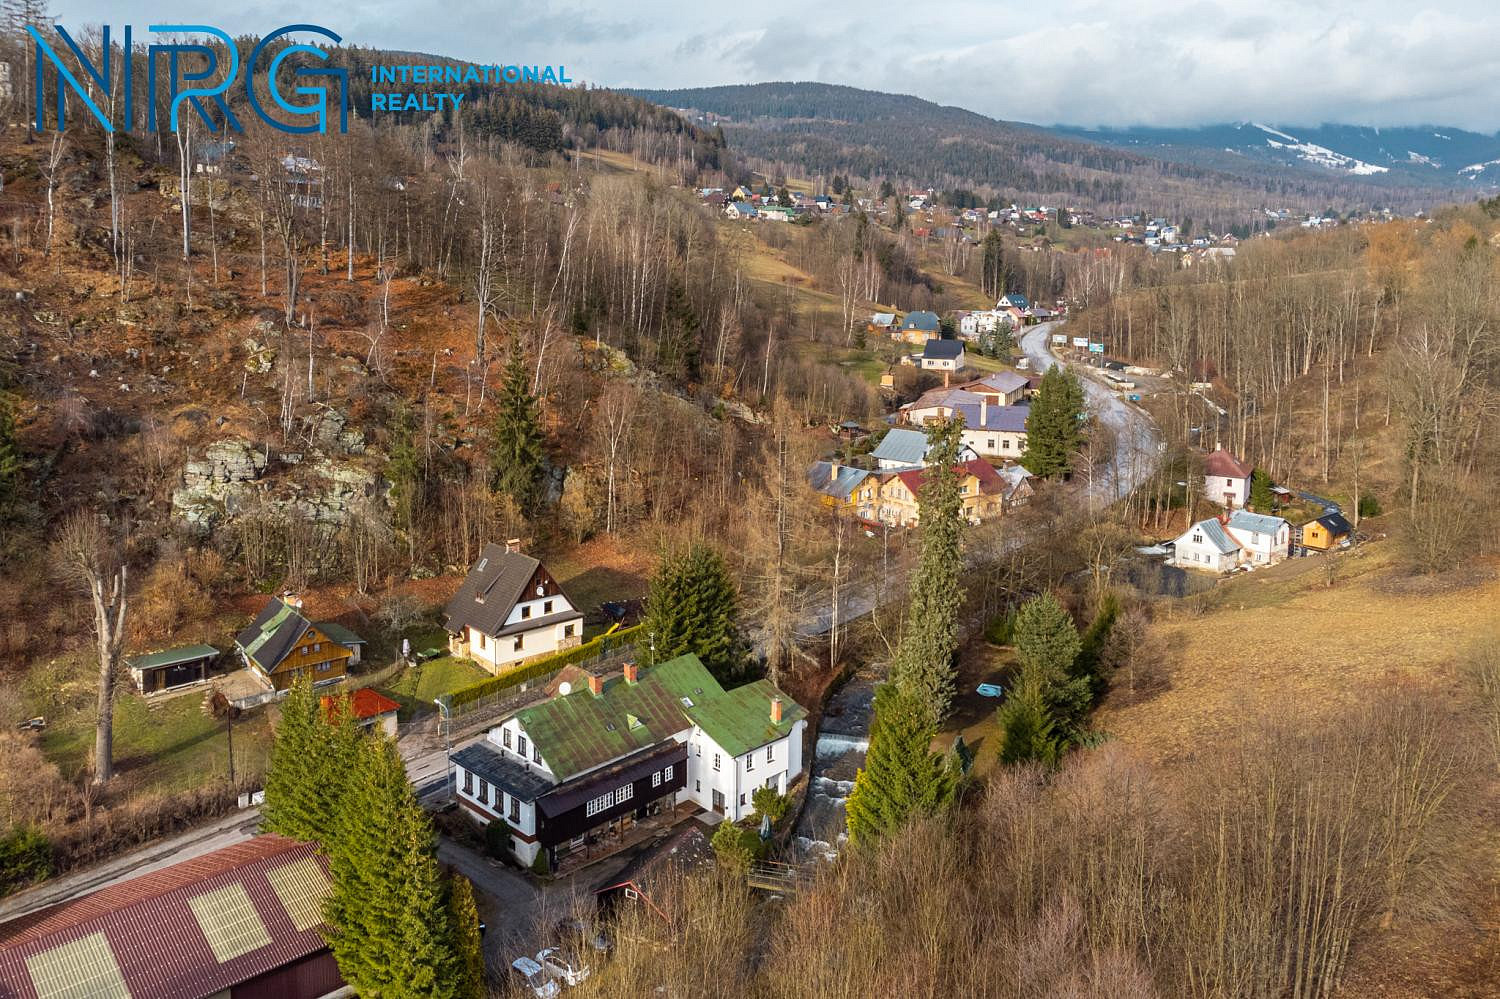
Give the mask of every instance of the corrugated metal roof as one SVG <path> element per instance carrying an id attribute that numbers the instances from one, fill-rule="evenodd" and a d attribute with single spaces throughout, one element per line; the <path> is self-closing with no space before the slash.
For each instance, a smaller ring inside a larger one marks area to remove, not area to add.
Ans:
<path id="1" fill-rule="evenodd" d="M 806 717 L 806 710 L 777 689 L 769 680 L 761 679 L 724 693 L 687 709 L 685 713 L 716 743 L 731 755 L 740 755 L 788 735 L 796 722 Z M 771 700 L 778 697 L 782 699 L 782 719 L 778 724 L 771 721 Z"/>
<path id="2" fill-rule="evenodd" d="M 156 999 L 202 999 L 325 949 L 320 918 L 310 925 L 310 913 L 318 913 L 329 884 L 313 845 L 267 834 L 0 924 L 0 995 L 18 998 L 128 996 Z M 308 870 L 309 864 L 318 869 L 316 878 Z"/>
<path id="3" fill-rule="evenodd" d="M 1010 406 L 990 405 L 982 407 L 978 405 L 965 405 L 957 407 L 958 411 L 964 418 L 966 428 L 976 430 L 990 430 L 1002 432 L 1024 433 L 1031 409 L 1027 406 Z"/>
<path id="4" fill-rule="evenodd" d="M 833 473 L 832 462 L 820 461 L 814 463 L 809 470 L 808 479 L 811 487 L 821 493 L 840 500 L 846 500 L 858 486 L 870 473 L 866 470 L 844 465 L 838 466 L 837 475 Z"/>
<path id="5" fill-rule="evenodd" d="M 924 431 L 896 428 L 889 430 L 871 455 L 878 461 L 889 461 L 914 465 L 923 464 L 929 441 Z"/>
<path id="6" fill-rule="evenodd" d="M 1229 554 L 1239 550 L 1240 546 L 1226 534 L 1218 520 L 1211 518 L 1197 523 L 1187 533 L 1191 534 L 1193 530 L 1200 530 L 1209 544 L 1213 545 L 1220 554 Z"/>
<path id="7" fill-rule="evenodd" d="M 152 669 L 184 664 L 201 660 L 216 658 L 219 654 L 219 650 L 211 645 L 199 644 L 166 650 L 139 656 L 129 662 L 132 669 Z"/>
<path id="8" fill-rule="evenodd" d="M 1236 510 L 1229 518 L 1227 525 L 1230 529 L 1248 531 L 1253 533 L 1274 534 L 1287 523 L 1283 518 L 1249 512 L 1242 510 Z"/>

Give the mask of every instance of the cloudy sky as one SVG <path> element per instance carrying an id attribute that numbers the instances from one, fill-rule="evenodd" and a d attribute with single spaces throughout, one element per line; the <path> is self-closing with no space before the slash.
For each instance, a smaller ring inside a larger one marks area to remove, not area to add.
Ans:
<path id="1" fill-rule="evenodd" d="M 783 80 L 815 80 L 912 94 L 1006 119 L 1084 125 L 1178 125 L 1240 120 L 1281 123 L 1442 124 L 1493 132 L 1500 126 L 1500 7 L 1491 0 L 1443 0 L 1429 4 L 1384 0 L 1056 0 L 1042 13 L 1011 0 L 865 0 L 814 4 L 785 0 L 732 5 L 673 0 L 608 3 L 601 0 L 536 0 L 519 4 L 477 0 L 357 0 L 337 6 L 279 0 L 210 12 L 200 0 L 52 0 L 61 23 L 132 23 L 143 36 L 145 24 L 175 19 L 212 22 L 232 33 L 260 33 L 293 22 L 320 22 L 353 43 L 431 52 L 475 62 L 563 64 L 573 78 L 608 86 L 673 87 Z"/>

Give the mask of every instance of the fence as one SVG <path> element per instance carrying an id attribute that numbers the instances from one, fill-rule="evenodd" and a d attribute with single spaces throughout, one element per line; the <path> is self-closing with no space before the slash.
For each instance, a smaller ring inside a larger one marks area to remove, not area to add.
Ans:
<path id="1" fill-rule="evenodd" d="M 456 690 L 439 698 L 448 716 L 455 719 L 480 711 L 499 712 L 529 699 L 530 694 L 550 681 L 566 666 L 575 665 L 589 671 L 597 671 L 606 666 L 631 659 L 636 653 L 632 640 L 640 630 L 640 625 L 598 637 L 581 645 L 522 667 Z"/>

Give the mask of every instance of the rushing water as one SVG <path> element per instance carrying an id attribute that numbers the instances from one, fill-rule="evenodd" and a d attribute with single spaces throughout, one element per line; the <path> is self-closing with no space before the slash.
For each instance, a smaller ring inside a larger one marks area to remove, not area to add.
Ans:
<path id="1" fill-rule="evenodd" d="M 874 678 L 861 675 L 848 680 L 831 698 L 821 721 L 811 768 L 807 805 L 799 819 L 794 842 L 805 857 L 811 859 L 832 859 L 846 838 L 845 803 L 868 748 L 868 738 L 873 709 Z"/>

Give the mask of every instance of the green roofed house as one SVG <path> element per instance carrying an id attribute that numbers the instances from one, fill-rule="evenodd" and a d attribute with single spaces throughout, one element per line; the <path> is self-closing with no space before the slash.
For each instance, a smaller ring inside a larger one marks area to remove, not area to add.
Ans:
<path id="1" fill-rule="evenodd" d="M 627 663 L 622 675 L 604 678 L 589 675 L 585 686 L 560 685 L 556 697 L 520 710 L 487 733 L 485 738 L 452 754 L 458 803 L 480 823 L 506 822 L 515 858 L 528 866 L 544 850 L 551 865 L 570 852 L 629 829 L 638 820 L 688 802 L 736 821 L 752 813 L 751 792 L 766 785 L 784 793 L 803 771 L 803 739 L 808 712 L 765 679 L 726 692 L 696 657 L 688 654 L 646 669 Z"/>
<path id="2" fill-rule="evenodd" d="M 208 645 L 200 644 L 165 650 L 135 657 L 129 661 L 129 669 L 137 687 L 144 695 L 174 690 L 206 682 L 211 666 L 220 653 L 218 649 Z"/>

